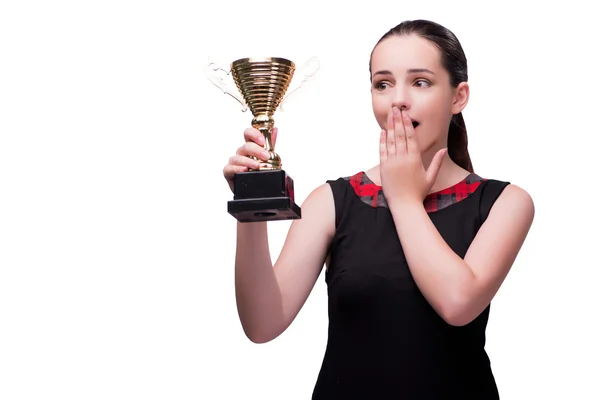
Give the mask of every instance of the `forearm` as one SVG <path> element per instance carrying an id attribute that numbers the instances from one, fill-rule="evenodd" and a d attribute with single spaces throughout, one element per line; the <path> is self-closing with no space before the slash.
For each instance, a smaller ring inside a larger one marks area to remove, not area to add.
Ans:
<path id="1" fill-rule="evenodd" d="M 235 266 L 235 280 L 236 300 L 239 316 L 245 333 L 253 342 L 264 342 L 270 340 L 277 335 L 284 321 L 280 288 L 275 275 L 269 249 L 266 223 L 238 223 L 237 230 L 237 242 Z"/>
<path id="2" fill-rule="evenodd" d="M 449 247 L 435 227 L 422 204 L 416 203 L 404 203 L 391 206 L 392 214 L 405 256 L 414 279 L 423 294 L 437 312 L 448 322 L 454 324 L 461 322 L 461 313 L 465 311 L 467 301 L 475 286 L 476 278 L 469 265 Z"/>

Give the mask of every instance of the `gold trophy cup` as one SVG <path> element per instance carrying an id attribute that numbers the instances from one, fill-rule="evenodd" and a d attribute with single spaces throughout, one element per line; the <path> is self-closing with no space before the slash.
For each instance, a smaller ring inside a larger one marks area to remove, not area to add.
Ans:
<path id="1" fill-rule="evenodd" d="M 260 160 L 260 165 L 258 169 L 236 174 L 234 178 L 234 199 L 228 202 L 228 212 L 240 222 L 250 222 L 301 219 L 301 208 L 295 203 L 294 192 L 294 181 L 282 168 L 281 157 L 275 152 L 272 137 L 272 130 L 274 126 L 273 115 L 289 95 L 300 87 L 318 68 L 318 61 L 314 58 L 308 61 L 302 69 L 301 80 L 293 78 L 298 72 L 295 63 L 285 58 L 265 57 L 267 58 L 242 58 L 231 63 L 230 70 L 226 71 L 214 63 L 208 63 L 207 74 L 210 80 L 225 93 L 230 95 L 240 102 L 244 112 L 249 108 L 253 116 L 251 125 L 262 133 L 265 139 L 264 147 L 269 153 L 268 160 Z M 215 74 L 218 70 L 231 75 L 241 97 L 225 83 L 223 74 Z M 291 82 L 299 82 L 294 89 L 290 89 Z"/>

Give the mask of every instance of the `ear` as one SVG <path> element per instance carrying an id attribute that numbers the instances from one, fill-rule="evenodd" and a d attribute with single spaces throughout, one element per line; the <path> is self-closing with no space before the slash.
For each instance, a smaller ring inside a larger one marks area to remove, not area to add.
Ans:
<path id="1" fill-rule="evenodd" d="M 461 82 L 454 90 L 452 105 L 452 114 L 457 114 L 461 112 L 466 106 L 469 100 L 470 90 L 469 86 L 467 82 Z"/>

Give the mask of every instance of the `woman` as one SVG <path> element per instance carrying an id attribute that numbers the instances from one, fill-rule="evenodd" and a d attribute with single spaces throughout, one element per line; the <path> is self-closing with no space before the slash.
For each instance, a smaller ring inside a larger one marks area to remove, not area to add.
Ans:
<path id="1" fill-rule="evenodd" d="M 248 337 L 257 344 L 275 339 L 291 324 L 308 296 L 325 263 L 329 300 L 329 326 L 327 347 L 312 399 L 499 399 L 499 395 L 484 346 L 489 305 L 509 271 L 527 235 L 534 216 L 534 204 L 526 191 L 505 181 L 481 178 L 473 172 L 467 148 L 467 134 L 461 112 L 468 103 L 467 63 L 461 45 L 451 32 L 434 22 L 409 20 L 390 30 L 372 50 L 370 66 L 373 113 L 382 130 L 379 137 L 380 163 L 365 171 L 325 182 L 311 193 L 302 205 L 303 218 L 293 222 L 276 264 L 270 260 L 266 223 L 238 223 L 235 273 L 237 303 L 241 322 Z M 231 186 L 234 173 L 258 166 L 249 156 L 266 158 L 258 130 L 246 129 L 246 142 L 223 170 Z"/>

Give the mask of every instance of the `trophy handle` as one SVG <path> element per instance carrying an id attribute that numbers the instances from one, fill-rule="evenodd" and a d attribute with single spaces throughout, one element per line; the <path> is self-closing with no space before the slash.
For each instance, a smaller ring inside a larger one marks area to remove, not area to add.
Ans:
<path id="1" fill-rule="evenodd" d="M 232 82 L 235 88 L 235 85 L 231 76 L 231 70 L 226 70 L 219 66 L 218 62 L 210 61 L 210 59 L 205 68 L 205 72 L 208 79 L 216 86 L 223 91 L 223 93 L 229 95 L 239 102 L 242 107 L 242 111 L 245 112 L 248 108 L 248 106 L 241 96 L 237 90 L 231 88 Z M 231 78 L 229 84 L 223 80 L 227 77 Z"/>
<path id="2" fill-rule="evenodd" d="M 283 111 L 283 106 L 288 97 L 298 90 L 305 82 L 317 72 L 320 66 L 320 62 L 316 56 L 310 58 L 303 66 L 297 69 L 294 75 L 295 80 L 293 78 L 286 94 L 281 101 L 279 106 L 279 110 Z"/>

